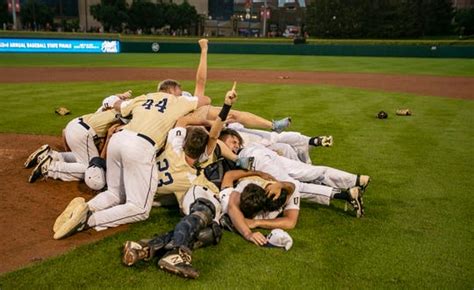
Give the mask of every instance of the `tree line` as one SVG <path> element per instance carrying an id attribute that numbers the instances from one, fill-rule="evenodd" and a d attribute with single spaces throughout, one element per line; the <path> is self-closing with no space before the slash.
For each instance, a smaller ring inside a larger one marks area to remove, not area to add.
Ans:
<path id="1" fill-rule="evenodd" d="M 140 30 L 144 33 L 149 33 L 154 29 L 159 29 L 169 25 L 170 30 L 188 30 L 198 21 L 199 17 L 195 8 L 186 1 L 179 5 L 172 3 L 152 3 L 147 0 L 134 0 L 129 7 L 125 0 L 101 0 L 101 3 L 90 7 L 91 14 L 101 23 L 105 31 L 122 32 L 123 29 L 129 29 L 133 31 Z"/>
<path id="2" fill-rule="evenodd" d="M 452 0 L 313 0 L 306 10 L 305 30 L 313 37 L 328 38 L 417 38 L 426 36 L 453 35 L 474 36 L 474 8 L 453 10 Z M 146 34 L 169 25 L 171 31 L 182 30 L 188 30 L 200 20 L 195 8 L 185 1 L 179 5 L 172 3 L 152 3 L 147 0 L 134 0 L 130 6 L 125 0 L 102 0 L 99 4 L 90 6 L 91 13 L 102 25 L 105 32 L 122 32 L 126 30 L 135 31 L 139 30 Z M 43 30 L 48 28 L 53 29 L 59 24 L 65 31 L 79 30 L 78 20 L 64 20 L 58 24 L 54 24 L 53 20 L 57 12 L 39 0 L 28 0 L 22 4 L 20 15 L 24 29 Z M 7 8 L 7 1 L 1 1 L 0 6 L 0 25 L 7 24 L 11 25 L 12 17 Z"/>
<path id="3" fill-rule="evenodd" d="M 135 31 L 139 30 L 143 33 L 150 33 L 155 29 L 160 29 L 168 25 L 171 31 L 182 30 L 180 31 L 188 30 L 197 23 L 199 17 L 195 8 L 185 1 L 179 5 L 172 3 L 152 3 L 148 0 L 134 0 L 130 6 L 125 0 L 101 0 L 100 4 L 90 5 L 90 11 L 93 17 L 101 23 L 105 32 L 122 32 L 125 30 Z M 24 29 L 43 30 L 47 27 L 55 28 L 59 24 L 53 24 L 53 20 L 57 12 L 39 0 L 28 0 L 22 5 L 20 15 L 22 24 Z M 6 1 L 0 5 L 0 23 L 12 23 L 12 17 L 7 8 Z M 79 29 L 77 20 L 77 27 L 72 27 L 69 22 L 63 21 L 60 25 L 64 30 Z"/>
<path id="4" fill-rule="evenodd" d="M 473 35 L 474 23 L 474 9 L 463 9 L 455 11 L 450 0 L 313 0 L 306 10 L 306 31 L 312 36 L 324 38 L 417 38 L 427 36 L 451 35 L 455 33 L 459 35 Z"/>

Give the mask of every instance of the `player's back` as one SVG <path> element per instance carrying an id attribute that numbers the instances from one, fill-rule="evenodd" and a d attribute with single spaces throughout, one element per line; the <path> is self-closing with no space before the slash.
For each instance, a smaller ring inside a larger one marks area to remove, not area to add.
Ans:
<path id="1" fill-rule="evenodd" d="M 111 110 L 95 112 L 95 113 L 85 115 L 82 117 L 84 122 L 93 128 L 98 137 L 105 137 L 109 128 L 110 128 L 111 124 L 117 120 L 117 112 L 112 109 Z"/>
<path id="2" fill-rule="evenodd" d="M 178 97 L 165 93 L 160 92 L 156 93 L 151 93 L 137 97 L 130 102 L 125 108 L 122 108 L 122 115 L 126 117 L 131 114 L 133 117 L 129 124 L 125 125 L 125 129 L 145 135 L 152 139 L 156 143 L 155 146 L 159 148 L 163 146 L 167 133 L 174 125 L 178 118 L 195 109 L 197 105 L 197 98 L 193 97 Z"/>

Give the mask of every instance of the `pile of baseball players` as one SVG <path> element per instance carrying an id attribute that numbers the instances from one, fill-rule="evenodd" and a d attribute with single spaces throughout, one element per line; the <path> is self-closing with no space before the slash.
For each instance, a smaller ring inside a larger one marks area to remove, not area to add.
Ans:
<path id="1" fill-rule="evenodd" d="M 105 98 L 97 111 L 71 120 L 62 133 L 67 152 L 57 152 L 45 144 L 30 155 L 25 163 L 26 169 L 35 166 L 28 180 L 31 184 L 41 178 L 51 178 L 66 181 L 83 181 L 98 194 L 87 202 L 81 197 L 74 198 L 57 218 L 53 227 L 54 239 L 61 239 L 90 228 L 98 231 L 124 224 L 147 220 L 153 205 L 157 206 L 172 195 L 184 216 L 172 231 L 139 241 L 127 241 L 123 249 L 122 262 L 130 267 L 139 261 L 157 259 L 160 268 L 183 277 L 196 278 L 200 274 L 192 265 L 192 251 L 200 247 L 218 244 L 224 229 L 238 233 L 247 240 L 259 246 L 271 244 L 289 249 L 293 239 L 284 231 L 294 228 L 297 223 L 301 198 L 328 206 L 333 198 L 346 201 L 358 218 L 364 215 L 363 195 L 370 181 L 370 176 L 353 174 L 329 167 L 312 165 L 309 152 L 312 147 L 333 145 L 332 136 L 309 137 L 296 132 L 283 132 L 290 124 L 290 117 L 273 122 L 251 113 L 231 110 L 237 99 L 236 82 L 225 95 L 222 107 L 210 106 L 211 99 L 206 96 L 208 40 L 202 39 L 199 43 L 201 50 L 194 94 L 183 92 L 178 81 L 167 79 L 158 84 L 157 92 L 145 94 L 132 98 L 132 92 L 128 91 Z M 272 229 L 270 236 L 265 236 L 255 228 Z"/>

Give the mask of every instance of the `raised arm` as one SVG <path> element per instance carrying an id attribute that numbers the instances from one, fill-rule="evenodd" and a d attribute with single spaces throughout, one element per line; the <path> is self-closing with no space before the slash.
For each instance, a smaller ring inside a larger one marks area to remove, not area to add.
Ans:
<path id="1" fill-rule="evenodd" d="M 209 135 L 209 139 L 208 143 L 206 147 L 206 152 L 209 157 L 213 153 L 217 143 L 218 138 L 227 118 L 227 116 L 232 106 L 237 100 L 237 94 L 235 90 L 236 88 L 236 82 L 234 82 L 232 89 L 226 93 L 224 104 L 217 118 L 214 122 L 211 128 Z"/>
<path id="2" fill-rule="evenodd" d="M 194 94 L 194 96 L 201 97 L 203 97 L 205 93 L 205 88 L 207 80 L 207 60 L 208 44 L 208 40 L 206 39 L 200 39 L 199 42 L 200 50 L 201 48 L 200 60 L 196 74 L 196 84 Z"/>

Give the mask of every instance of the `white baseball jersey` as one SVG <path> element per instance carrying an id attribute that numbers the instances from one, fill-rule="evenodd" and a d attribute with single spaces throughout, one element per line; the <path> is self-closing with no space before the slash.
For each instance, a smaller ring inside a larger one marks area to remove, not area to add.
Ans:
<path id="1" fill-rule="evenodd" d="M 230 198 L 232 192 L 237 192 L 241 193 L 247 185 L 252 184 L 258 185 L 264 189 L 273 182 L 265 180 L 257 176 L 253 176 L 240 179 L 236 187 L 234 188 L 227 188 L 223 190 L 219 193 L 219 197 L 221 204 L 223 214 L 228 212 L 228 206 Z M 294 191 L 292 195 L 288 197 L 286 202 L 281 208 L 276 211 L 268 212 L 263 212 L 257 215 L 254 219 L 273 219 L 279 216 L 283 211 L 292 209 L 299 210 L 300 206 L 300 195 L 298 191 Z"/>
<path id="2" fill-rule="evenodd" d="M 300 191 L 301 197 L 320 204 L 329 205 L 333 192 L 332 188 L 340 188 L 345 189 L 355 186 L 357 175 L 332 168 L 324 166 L 316 166 L 293 160 L 280 156 L 273 151 L 259 144 L 253 143 L 246 147 L 239 153 L 239 157 L 254 157 L 254 164 L 255 170 L 262 171 L 270 174 L 278 180 L 290 182 L 296 185 L 295 191 Z"/>
<path id="3" fill-rule="evenodd" d="M 279 133 L 245 128 L 241 123 L 232 123 L 228 125 L 228 127 L 237 131 L 241 136 L 244 142 L 242 143 L 246 146 L 255 143 L 262 145 L 274 151 L 279 155 L 290 159 L 307 163 L 311 163 L 309 155 L 309 143 L 310 137 L 301 134 L 297 132 L 283 132 Z"/>

